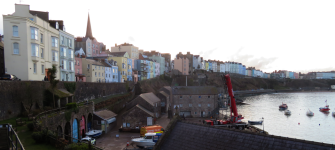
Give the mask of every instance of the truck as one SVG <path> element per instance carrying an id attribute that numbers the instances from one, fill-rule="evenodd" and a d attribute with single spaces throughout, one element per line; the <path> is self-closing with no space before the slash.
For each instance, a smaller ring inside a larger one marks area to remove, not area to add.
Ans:
<path id="1" fill-rule="evenodd" d="M 214 126 L 225 127 L 231 128 L 235 128 L 240 130 L 244 130 L 245 128 L 249 128 L 249 124 L 241 121 L 245 118 L 240 114 L 239 115 L 237 109 L 236 105 L 236 101 L 234 95 L 232 86 L 230 76 L 229 74 L 225 74 L 222 79 L 225 81 L 226 88 L 225 86 L 224 89 L 227 89 L 229 95 L 230 105 L 230 118 L 229 116 L 228 120 L 218 120 L 216 119 L 204 120 L 203 123 L 206 124 Z"/>

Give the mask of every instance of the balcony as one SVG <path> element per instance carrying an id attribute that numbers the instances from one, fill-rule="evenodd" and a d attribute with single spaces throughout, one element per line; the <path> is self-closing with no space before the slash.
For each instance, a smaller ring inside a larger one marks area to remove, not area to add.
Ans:
<path id="1" fill-rule="evenodd" d="M 32 56 L 32 61 L 34 62 L 38 62 L 39 61 L 39 57 L 35 56 Z"/>
<path id="2" fill-rule="evenodd" d="M 63 55 L 61 55 L 60 58 L 62 59 L 66 59 L 67 57 Z"/>

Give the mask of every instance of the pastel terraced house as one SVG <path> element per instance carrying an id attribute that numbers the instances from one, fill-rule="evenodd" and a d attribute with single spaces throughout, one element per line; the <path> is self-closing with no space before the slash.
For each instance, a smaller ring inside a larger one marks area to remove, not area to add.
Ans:
<path id="1" fill-rule="evenodd" d="M 59 69 L 59 31 L 55 28 L 50 25 L 49 20 L 49 12 L 34 11 L 30 10 L 30 6 L 28 5 L 15 4 L 15 13 L 7 15 L 3 15 L 3 23 L 4 35 L 6 35 L 4 39 L 5 54 L 4 56 L 7 73 L 15 75 L 22 80 L 27 80 L 42 81 L 47 73 L 47 69 L 52 67 L 54 65 Z M 61 73 L 58 71 L 56 75 L 56 79 L 59 79 Z"/>

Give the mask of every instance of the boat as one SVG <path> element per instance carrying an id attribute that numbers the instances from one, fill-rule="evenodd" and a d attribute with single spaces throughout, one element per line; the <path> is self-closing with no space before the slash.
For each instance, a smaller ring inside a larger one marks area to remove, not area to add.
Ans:
<path id="1" fill-rule="evenodd" d="M 248 120 L 248 123 L 251 124 L 262 124 L 263 122 L 263 120 L 257 121 L 252 121 Z"/>
<path id="2" fill-rule="evenodd" d="M 133 144 L 134 144 L 139 147 L 151 147 L 155 145 L 159 138 L 162 134 L 163 133 L 146 133 L 144 137 L 136 138 L 135 138 L 131 140 Z"/>
<path id="3" fill-rule="evenodd" d="M 88 132 L 86 132 L 86 134 L 87 136 L 92 137 L 97 137 L 101 135 L 102 134 L 102 130 L 92 130 Z"/>
<path id="4" fill-rule="evenodd" d="M 306 113 L 307 116 L 314 116 L 314 113 L 308 109 L 308 111 Z"/>
<path id="5" fill-rule="evenodd" d="M 284 114 L 287 115 L 291 115 L 291 111 L 289 110 L 285 110 Z"/>
<path id="6" fill-rule="evenodd" d="M 332 115 L 335 117 L 335 111 L 331 113 L 333 114 Z"/>
<path id="7" fill-rule="evenodd" d="M 287 109 L 288 108 L 287 104 L 281 103 L 283 104 L 279 106 L 279 109 Z"/>
<path id="8" fill-rule="evenodd" d="M 326 101 L 326 106 L 325 107 L 321 107 L 318 109 L 322 112 L 329 112 L 330 108 L 329 110 L 329 105 L 327 103 L 327 99 Z"/>

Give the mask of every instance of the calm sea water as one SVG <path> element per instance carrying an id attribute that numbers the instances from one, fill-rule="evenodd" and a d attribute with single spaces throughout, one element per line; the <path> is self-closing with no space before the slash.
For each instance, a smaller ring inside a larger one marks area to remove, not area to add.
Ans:
<path id="1" fill-rule="evenodd" d="M 335 111 L 335 92 L 302 92 L 300 93 L 280 93 L 251 96 L 245 98 L 245 102 L 250 105 L 239 105 L 237 106 L 239 114 L 241 114 L 246 118 L 242 121 L 254 120 L 258 120 L 264 116 L 264 129 L 270 134 L 275 135 L 294 138 L 327 143 L 331 144 L 335 144 L 335 117 L 332 116 L 332 112 Z M 278 106 L 283 102 L 288 105 L 288 110 L 292 111 L 290 116 L 284 115 L 284 111 L 280 111 Z M 319 111 L 319 107 L 324 107 L 326 99 L 331 110 L 330 110 L 328 114 Z M 311 117 L 305 114 L 309 108 L 315 115 Z M 263 125 L 255 125 L 260 128 L 263 128 Z"/>

